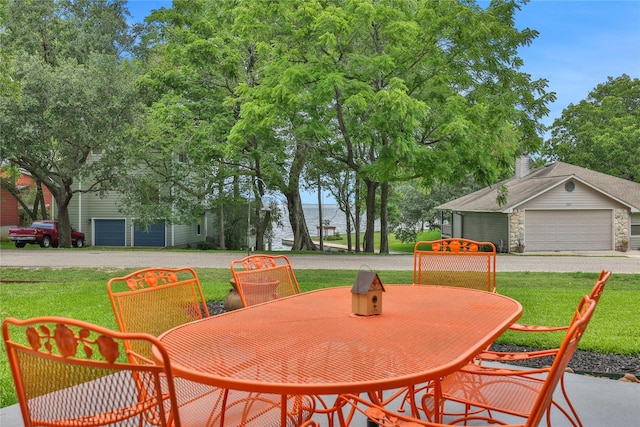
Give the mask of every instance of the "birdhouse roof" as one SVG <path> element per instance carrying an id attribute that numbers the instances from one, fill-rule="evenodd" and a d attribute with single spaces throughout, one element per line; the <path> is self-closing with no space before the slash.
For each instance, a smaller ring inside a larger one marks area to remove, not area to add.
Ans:
<path id="1" fill-rule="evenodd" d="M 380 290 L 384 291 L 384 287 L 378 275 L 374 272 L 360 271 L 358 275 L 352 288 L 352 293 L 361 294 L 366 294 L 370 291 L 375 290 Z"/>

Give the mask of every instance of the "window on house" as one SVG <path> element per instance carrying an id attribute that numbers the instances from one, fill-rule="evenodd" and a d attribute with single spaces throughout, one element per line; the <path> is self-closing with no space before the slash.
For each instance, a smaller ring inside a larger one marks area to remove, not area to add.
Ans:
<path id="1" fill-rule="evenodd" d="M 198 223 L 197 225 L 197 229 L 196 232 L 198 236 L 201 235 L 201 224 Z"/>
<path id="2" fill-rule="evenodd" d="M 633 225 L 632 223 L 631 228 L 631 235 L 636 235 L 640 236 L 640 224 Z"/>

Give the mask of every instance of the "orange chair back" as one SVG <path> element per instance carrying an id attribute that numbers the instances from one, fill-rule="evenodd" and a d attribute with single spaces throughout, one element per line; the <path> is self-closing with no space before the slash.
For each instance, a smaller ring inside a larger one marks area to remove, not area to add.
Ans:
<path id="1" fill-rule="evenodd" d="M 434 285 L 460 287 L 483 290 L 491 292 L 496 292 L 496 246 L 490 242 L 481 242 L 465 239 L 441 239 L 433 241 L 419 241 L 414 248 L 414 285 Z"/>
<path id="2" fill-rule="evenodd" d="M 122 277 L 112 278 L 107 285 L 109 295 L 119 330 L 123 332 L 143 332 L 156 336 L 176 326 L 209 316 L 209 312 L 207 307 L 199 280 L 194 270 L 190 268 L 171 269 L 167 268 L 151 268 L 137 271 Z M 141 352 L 143 349 L 134 349 Z"/>
<path id="3" fill-rule="evenodd" d="M 610 277 L 612 273 L 610 270 L 602 270 L 595 284 L 590 293 L 589 297 L 597 302 L 598 302 L 604 290 L 606 283 Z"/>
<path id="4" fill-rule="evenodd" d="M 252 255 L 242 259 L 232 261 L 231 268 L 235 285 L 244 307 L 246 307 L 275 299 L 300 293 L 300 288 L 289 260 L 286 256 Z"/>
<path id="5" fill-rule="evenodd" d="M 100 426 L 107 425 L 130 426 L 150 425 L 163 426 L 180 426 L 172 374 L 166 350 L 157 339 L 147 334 L 125 334 L 80 321 L 58 317 L 41 317 L 27 320 L 8 318 L 2 323 L 2 332 L 19 403 L 25 426 Z M 155 345 L 160 362 L 155 362 L 128 350 L 125 342 L 136 343 L 135 347 L 148 349 L 148 353 Z"/>
<path id="6" fill-rule="evenodd" d="M 591 300 L 595 301 L 596 307 L 599 302 L 601 296 L 604 291 L 605 286 L 612 272 L 608 270 L 602 270 L 600 274 L 588 296 Z M 580 311 L 578 309 L 574 314 L 571 324 L 569 326 L 577 320 L 578 320 L 581 315 Z M 564 328 L 565 329 L 569 328 L 566 325 Z"/>
<path id="7" fill-rule="evenodd" d="M 553 399 L 553 394 L 556 387 L 560 381 L 583 335 L 596 308 L 597 302 L 585 295 L 579 304 L 574 317 L 574 320 L 570 326 L 564 338 L 543 386 L 537 398 L 532 411 L 525 425 L 533 427 L 538 425 L 544 414 L 550 406 Z"/>

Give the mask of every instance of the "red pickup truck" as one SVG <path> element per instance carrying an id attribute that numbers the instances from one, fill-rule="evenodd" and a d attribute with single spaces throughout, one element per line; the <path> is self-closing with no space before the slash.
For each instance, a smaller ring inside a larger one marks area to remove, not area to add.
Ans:
<path id="1" fill-rule="evenodd" d="M 57 247 L 59 243 L 58 228 L 58 221 L 52 221 L 44 220 L 42 221 L 36 221 L 32 223 L 31 227 L 27 228 L 13 228 L 9 229 L 8 239 L 14 241 L 17 248 L 21 248 L 28 244 L 39 244 L 42 248 Z M 85 238 L 84 233 L 72 230 L 71 235 L 72 245 L 79 248 L 84 246 Z"/>

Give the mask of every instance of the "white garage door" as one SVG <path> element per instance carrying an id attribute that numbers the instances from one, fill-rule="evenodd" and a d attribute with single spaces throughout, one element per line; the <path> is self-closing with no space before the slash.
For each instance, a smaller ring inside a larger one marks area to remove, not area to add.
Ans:
<path id="1" fill-rule="evenodd" d="M 612 250 L 612 211 L 608 210 L 533 211 L 528 210 L 525 213 L 525 248 L 527 252 L 531 251 L 604 250 Z"/>

